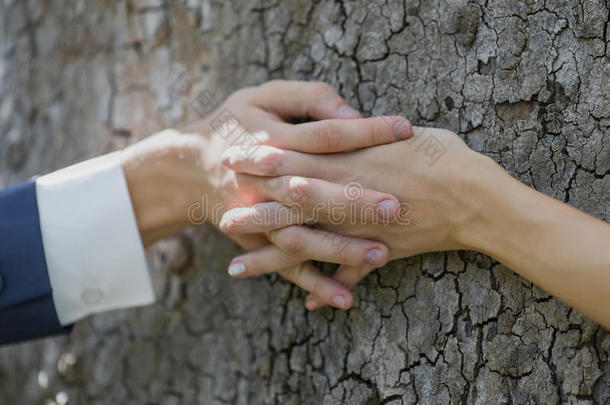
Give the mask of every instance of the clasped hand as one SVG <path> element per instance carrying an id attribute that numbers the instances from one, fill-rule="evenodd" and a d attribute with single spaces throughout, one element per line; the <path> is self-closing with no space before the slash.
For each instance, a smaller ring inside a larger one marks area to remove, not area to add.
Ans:
<path id="1" fill-rule="evenodd" d="M 460 225 L 472 212 L 462 181 L 474 164 L 486 160 L 472 151 L 455 135 L 445 130 L 413 128 L 407 119 L 399 116 L 364 118 L 328 85 L 323 83 L 272 81 L 256 87 L 242 89 L 234 93 L 211 115 L 187 128 L 164 131 L 127 149 L 125 168 L 136 214 L 144 242 L 148 244 L 193 222 L 191 214 L 193 204 L 205 198 L 202 210 L 206 219 L 250 252 L 234 259 L 227 270 L 232 277 L 241 278 L 277 271 L 285 278 L 311 293 L 306 302 L 309 310 L 328 304 L 345 310 L 353 305 L 352 287 L 374 268 L 381 267 L 389 260 L 424 252 L 461 248 L 466 245 L 460 234 Z M 327 277 L 311 264 L 311 260 L 341 264 L 333 278 Z M 432 165 L 429 154 L 430 144 L 444 152 Z M 140 176 L 154 176 L 156 182 L 137 181 Z"/>
<path id="2" fill-rule="evenodd" d="M 485 253 L 604 325 L 610 325 L 608 297 L 610 255 L 606 254 L 610 225 L 532 189 L 514 179 L 491 159 L 470 149 L 456 134 L 442 129 L 414 127 L 402 116 L 364 118 L 329 86 L 322 83 L 275 81 L 236 92 L 208 117 L 187 128 L 163 131 L 125 149 L 123 167 L 143 243 L 149 244 L 190 225 L 210 221 L 249 252 L 232 260 L 227 272 L 233 277 L 242 278 L 276 271 L 310 293 L 305 304 L 310 311 L 325 305 L 346 309 L 353 305 L 352 287 L 373 269 L 393 259 L 434 251 L 473 250 Z M 340 265 L 333 277 L 326 277 L 311 264 L 311 260 L 336 263 Z"/>
<path id="3" fill-rule="evenodd" d="M 310 292 L 305 304 L 310 311 L 326 304 L 345 309 L 352 305 L 353 298 L 349 290 L 372 270 L 385 264 L 388 260 L 425 252 L 466 248 L 458 233 L 459 225 L 470 213 L 466 194 L 460 189 L 464 172 L 472 163 L 485 160 L 477 157 L 456 135 L 444 130 L 416 128 L 414 135 L 409 122 L 399 117 L 362 118 L 351 109 L 349 118 L 339 119 L 339 111 L 347 105 L 331 88 L 323 84 L 275 82 L 250 91 L 252 95 L 274 86 L 285 98 L 281 101 L 271 96 L 263 108 L 276 120 L 307 118 L 320 120 L 304 124 L 292 125 L 282 122 L 285 129 L 274 133 L 275 125 L 264 128 L 254 126 L 254 130 L 263 129 L 261 144 L 233 145 L 222 153 L 222 165 L 240 174 L 236 178 L 240 186 L 256 191 L 257 202 L 247 207 L 233 208 L 225 213 L 219 225 L 221 230 L 236 239 L 248 235 L 265 235 L 268 243 L 231 261 L 229 272 L 233 277 L 241 278 L 277 271 L 284 277 Z M 337 263 L 341 265 L 332 279 L 322 275 L 309 260 Z M 448 156 L 431 156 L 430 148 L 437 148 Z M 293 86 L 303 90 L 290 92 Z"/>

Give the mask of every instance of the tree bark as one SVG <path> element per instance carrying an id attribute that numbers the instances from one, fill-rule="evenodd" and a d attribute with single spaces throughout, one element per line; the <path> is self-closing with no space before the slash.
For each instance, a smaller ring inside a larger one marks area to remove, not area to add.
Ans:
<path id="1" fill-rule="evenodd" d="M 0 187 L 124 146 L 162 128 L 194 121 L 234 90 L 276 78 L 327 81 L 365 114 L 402 114 L 418 125 L 444 127 L 458 132 L 472 148 L 493 158 L 522 182 L 604 220 L 610 220 L 610 8 L 603 0 L 482 0 L 230 1 L 220 0 L 38 1 L 6 1 L 0 3 Z M 485 255 L 469 252 L 430 254 L 393 262 L 368 276 L 355 290 L 355 308 L 347 312 L 326 309 L 309 314 L 303 307 L 304 292 L 273 275 L 239 282 L 226 276 L 226 265 L 239 249 L 210 227 L 204 226 L 159 243 L 148 252 L 158 288 L 158 304 L 149 307 L 98 315 L 78 323 L 70 336 L 0 348 L 0 403 L 41 403 L 49 399 L 78 404 L 158 403 L 165 404 L 375 404 L 608 403 L 610 399 L 610 334 L 605 330 Z"/>

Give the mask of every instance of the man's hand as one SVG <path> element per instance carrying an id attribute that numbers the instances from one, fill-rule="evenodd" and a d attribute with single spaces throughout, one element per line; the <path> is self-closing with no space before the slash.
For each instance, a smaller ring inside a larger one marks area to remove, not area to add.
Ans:
<path id="1" fill-rule="evenodd" d="M 244 164 L 253 164 L 265 174 L 275 175 L 287 153 L 333 153 L 403 140 L 412 136 L 412 127 L 406 119 L 397 116 L 364 118 L 329 86 L 323 83 L 273 81 L 260 86 L 239 90 L 233 94 L 209 117 L 181 130 L 166 130 L 128 148 L 125 152 L 124 169 L 141 235 L 145 244 L 149 244 L 191 224 L 209 222 L 226 230 L 220 223 L 222 214 L 230 208 L 270 201 L 266 196 L 276 186 L 261 179 L 245 180 L 223 165 L 222 154 L 231 146 Z M 327 303 L 343 308 L 350 307 L 352 300 L 351 293 L 345 286 L 322 275 L 306 260 L 312 257 L 336 263 L 382 265 L 388 260 L 389 250 L 382 242 L 341 236 L 341 245 L 318 244 L 316 251 L 301 252 L 299 246 L 313 247 L 312 240 L 333 240 L 338 237 L 326 231 L 297 227 L 273 240 L 287 247 L 287 254 L 273 255 L 273 262 L 282 275 L 308 291 L 314 292 Z M 366 191 L 366 202 L 379 208 L 378 214 L 388 221 L 396 220 L 399 200 L 391 194 L 375 192 L 371 189 Z M 245 249 L 251 250 L 267 245 L 269 241 L 263 232 L 232 236 Z M 322 200 L 331 193 L 341 195 L 342 187 L 330 182 L 319 182 L 315 198 Z M 235 276 L 257 268 L 254 264 L 248 267 L 242 263 L 233 263 L 228 272 Z M 287 192 L 298 195 L 303 187 L 294 182 Z M 294 125 L 294 120 L 318 120 Z"/>

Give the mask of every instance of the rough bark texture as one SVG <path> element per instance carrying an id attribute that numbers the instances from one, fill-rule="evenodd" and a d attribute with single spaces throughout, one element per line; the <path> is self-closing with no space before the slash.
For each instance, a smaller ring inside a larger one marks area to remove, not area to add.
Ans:
<path id="1" fill-rule="evenodd" d="M 604 0 L 504 0 L 246 1 L 8 1 L 0 2 L 0 187 L 124 146 L 158 129 L 197 119 L 207 104 L 195 101 L 204 89 L 220 101 L 234 89 L 276 78 L 327 80 L 354 105 L 369 114 L 401 113 L 417 124 L 446 127 L 459 133 L 471 147 L 495 159 L 514 176 L 537 189 L 603 219 L 610 220 L 610 111 L 609 6 Z M 226 276 L 225 267 L 237 248 L 214 230 L 204 227 L 163 242 L 149 251 L 151 265 L 157 268 L 158 305 L 96 316 L 77 324 L 72 335 L 0 349 L 0 404 L 40 403 L 47 399 L 72 403 L 297 404 L 610 403 L 610 334 L 602 328 L 484 255 L 467 252 L 426 255 L 396 262 L 370 275 L 356 290 L 356 308 L 346 313 L 328 309 L 310 314 L 303 309 L 303 292 L 276 277 L 237 282 Z M 183 277 L 165 276 L 168 267 Z"/>

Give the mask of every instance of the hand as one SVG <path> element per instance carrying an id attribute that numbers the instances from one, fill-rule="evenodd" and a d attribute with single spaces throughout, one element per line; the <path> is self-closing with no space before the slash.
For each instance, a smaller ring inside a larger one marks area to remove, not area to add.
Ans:
<path id="1" fill-rule="evenodd" d="M 403 203 L 399 219 L 395 223 L 339 221 L 332 222 L 321 218 L 319 225 L 320 229 L 331 229 L 346 235 L 382 241 L 390 248 L 390 259 L 405 257 L 426 252 L 471 248 L 469 231 L 478 220 L 480 210 L 476 187 L 492 173 L 504 172 L 493 161 L 469 149 L 458 136 L 446 130 L 425 128 L 415 128 L 415 136 L 409 141 L 369 148 L 349 153 L 329 155 L 313 155 L 290 151 L 281 152 L 275 173 L 282 180 L 270 179 L 265 180 L 279 182 L 283 187 L 295 181 L 295 175 L 321 179 L 344 184 L 351 183 L 386 191 L 398 197 Z M 341 265 L 333 278 L 351 288 L 375 267 L 365 263 L 352 265 L 347 264 Z M 224 152 L 228 166 L 242 173 L 265 174 L 258 162 L 243 158 L 238 149 L 231 148 Z M 227 213 L 236 224 L 230 231 L 236 233 L 252 230 L 252 215 L 232 211 Z M 282 249 L 268 245 L 263 249 L 246 254 L 237 259 L 243 262 L 258 262 Z M 256 225 L 256 232 L 266 231 L 271 235 L 284 227 L 294 225 L 294 220 Z M 285 190 L 269 192 L 263 187 L 259 191 L 269 199 L 274 199 L 285 204 L 293 204 Z M 256 206 L 258 210 L 278 211 L 283 207 L 275 202 Z M 309 297 L 307 303 L 308 309 L 315 309 L 323 303 L 315 297 Z M 362 203 L 359 199 L 350 202 L 357 212 L 362 211 Z M 274 263 L 270 261 L 267 267 L 258 269 L 258 273 L 272 271 Z M 312 188 L 303 190 L 303 194 L 316 195 Z"/>
<path id="2" fill-rule="evenodd" d="M 124 169 L 138 224 L 145 244 L 149 244 L 190 224 L 208 222 L 219 226 L 221 216 L 227 209 L 236 205 L 251 205 L 265 200 L 259 184 L 247 184 L 221 164 L 221 154 L 230 146 L 240 151 L 242 157 L 257 163 L 267 172 L 277 167 L 275 163 L 286 150 L 314 153 L 327 153 L 353 149 L 405 139 L 412 135 L 412 127 L 406 119 L 399 117 L 383 117 L 364 119 L 326 84 L 315 83 L 274 81 L 258 87 L 243 89 L 231 95 L 221 107 L 207 118 L 180 131 L 166 130 L 128 148 L 125 152 Z M 309 291 L 315 291 L 329 303 L 335 298 L 335 305 L 342 307 L 351 305 L 351 293 L 344 286 L 323 276 L 301 256 L 290 255 L 276 256 L 276 263 L 282 263 L 282 275 Z M 379 242 L 343 237 L 343 249 L 319 249 L 317 258 L 328 261 L 353 264 L 368 261 L 380 265 L 387 261 L 388 251 L 386 246 Z M 247 249 L 254 249 L 269 243 L 263 233 L 248 235 L 237 235 L 233 238 Z M 330 237 L 329 233 L 300 227 L 290 230 L 293 240 Z M 371 204 L 399 204 L 395 196 L 369 190 L 367 196 Z M 336 185 L 322 181 L 319 185 L 320 195 L 336 191 Z M 234 276 L 243 270 L 243 265 L 232 265 L 229 270 Z M 298 124 L 291 124 L 293 119 L 317 119 L 322 120 Z M 273 147 L 275 153 L 260 155 L 269 147 Z M 386 215 L 390 221 L 394 211 L 388 209 Z M 366 254 L 374 250 L 373 258 Z"/>
<path id="3" fill-rule="evenodd" d="M 409 141 L 375 147 L 360 151 L 330 156 L 315 156 L 293 152 L 287 153 L 279 164 L 281 176 L 298 174 L 340 182 L 356 181 L 393 194 L 410 204 L 411 210 L 396 223 L 386 225 L 344 222 L 340 229 L 348 235 L 379 240 L 390 246 L 390 258 L 398 258 L 426 252 L 464 249 L 480 251 L 496 259 L 559 299 L 608 328 L 610 324 L 610 251 L 606 248 L 610 235 L 610 224 L 602 221 L 528 187 L 514 179 L 493 161 L 469 149 L 456 135 L 444 130 L 416 128 L 414 138 Z M 350 288 L 367 274 L 371 267 L 363 263 L 359 266 L 341 265 L 334 278 Z M 324 303 L 316 297 L 310 296 L 306 304 L 309 309 L 315 309 Z M 241 167 L 255 173 L 251 162 Z M 251 260 L 261 252 L 251 252 L 245 260 Z M 282 225 L 272 224 L 266 229 L 274 229 Z M 228 150 L 227 155 L 238 154 L 235 150 Z"/>

